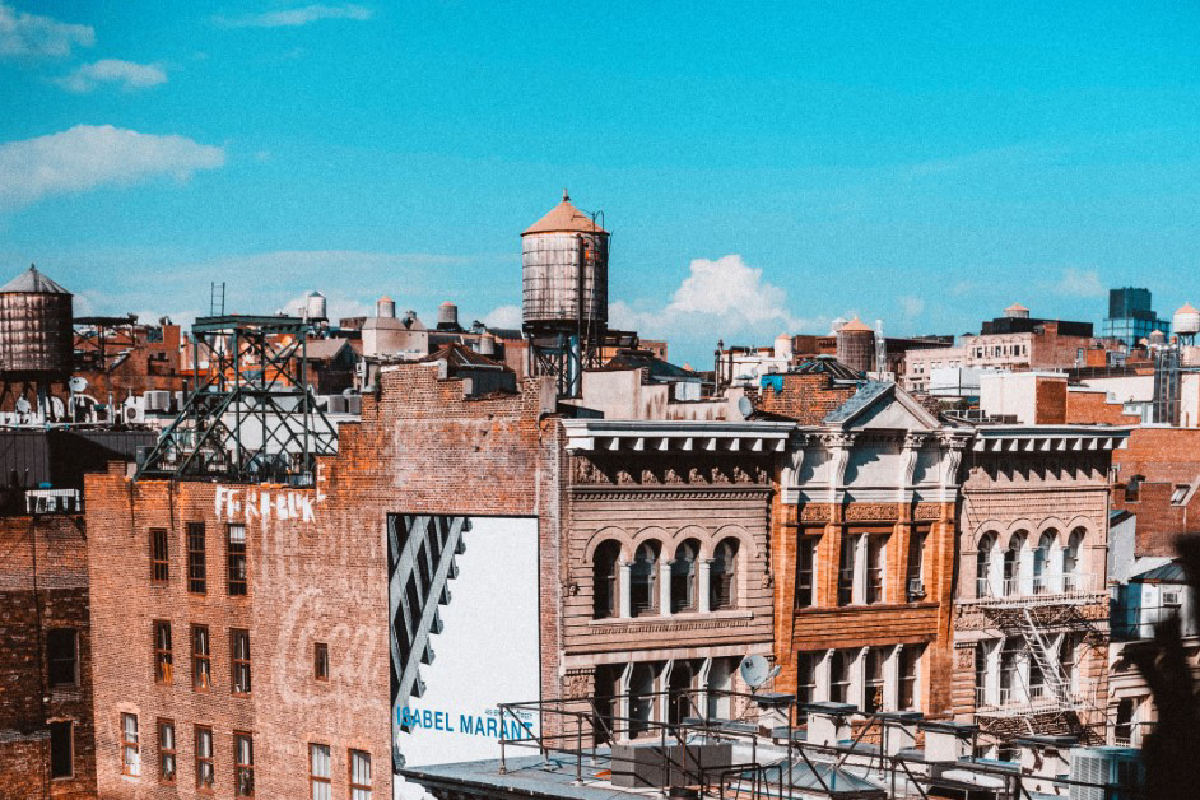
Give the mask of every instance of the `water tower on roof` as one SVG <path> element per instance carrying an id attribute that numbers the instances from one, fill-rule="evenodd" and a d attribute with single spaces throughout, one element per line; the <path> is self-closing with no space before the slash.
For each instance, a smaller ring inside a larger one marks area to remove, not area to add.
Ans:
<path id="1" fill-rule="evenodd" d="M 73 368 L 74 347 L 72 294 L 31 265 L 28 269 L 0 288 L 0 383 L 3 387 L 0 396 L 7 395 L 20 383 L 19 397 L 36 388 L 39 412 L 48 410 L 48 393 L 52 384 L 64 382 L 69 378 Z"/>
<path id="2" fill-rule="evenodd" d="M 1172 328 L 1179 337 L 1181 342 L 1185 344 L 1194 344 L 1196 335 L 1200 332 L 1200 312 L 1189 303 L 1186 303 L 1176 311 L 1173 317 Z"/>
<path id="3" fill-rule="evenodd" d="M 586 214 L 573 206 L 565 189 L 561 202 L 522 233 L 523 330 L 533 339 L 534 369 L 537 374 L 552 374 L 558 377 L 560 395 L 578 395 L 582 369 L 594 361 L 607 328 L 608 316 L 608 269 L 609 235 L 593 215 Z"/>

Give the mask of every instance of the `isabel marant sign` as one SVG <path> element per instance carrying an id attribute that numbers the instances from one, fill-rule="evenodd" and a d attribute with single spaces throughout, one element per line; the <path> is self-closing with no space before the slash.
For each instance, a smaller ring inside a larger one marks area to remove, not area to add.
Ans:
<path id="1" fill-rule="evenodd" d="M 497 703 L 537 700 L 539 696 L 538 542 L 536 518 L 476 517 L 441 515 L 391 514 L 388 523 L 393 769 L 499 757 L 498 739 L 533 735 L 537 729 L 536 714 L 500 717 Z M 403 796 L 420 797 L 423 791 L 396 778 Z"/>

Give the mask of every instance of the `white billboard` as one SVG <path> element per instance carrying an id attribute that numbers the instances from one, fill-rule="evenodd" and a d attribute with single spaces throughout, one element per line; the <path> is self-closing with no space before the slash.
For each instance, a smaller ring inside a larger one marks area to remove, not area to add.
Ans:
<path id="1" fill-rule="evenodd" d="M 499 739 L 530 735 L 510 716 L 500 719 L 497 703 L 537 700 L 540 696 L 538 519 L 532 518 L 391 514 L 388 521 L 389 593 L 391 626 L 393 768 L 397 769 L 499 757 Z M 423 791 L 396 776 L 397 796 L 420 797 Z M 526 714 L 521 724 L 536 732 L 537 717 Z"/>

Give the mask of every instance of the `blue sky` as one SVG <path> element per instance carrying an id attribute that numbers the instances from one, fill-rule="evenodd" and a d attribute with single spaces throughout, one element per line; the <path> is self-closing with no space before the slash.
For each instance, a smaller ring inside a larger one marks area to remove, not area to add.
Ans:
<path id="1" fill-rule="evenodd" d="M 76 294 L 82 312 L 188 316 L 207 312 L 209 280 L 225 280 L 229 311 L 272 312 L 314 288 L 329 295 L 333 312 L 354 313 L 385 292 L 430 320 L 439 301 L 455 299 L 463 317 L 510 323 L 520 298 L 518 233 L 556 203 L 563 185 L 582 209 L 603 209 L 613 236 L 611 279 L 614 322 L 671 339 L 673 360 L 707 366 L 714 342 L 767 343 L 780 331 L 825 332 L 831 318 L 857 313 L 895 333 L 964 332 L 1015 300 L 1043 315 L 1100 320 L 1108 286 L 1146 285 L 1163 313 L 1200 296 L 1200 6 L 1188 3 L 827 3 L 263 3 L 40 2 L 0 0 L 0 130 L 0 268 L 14 274 L 33 260 Z"/>

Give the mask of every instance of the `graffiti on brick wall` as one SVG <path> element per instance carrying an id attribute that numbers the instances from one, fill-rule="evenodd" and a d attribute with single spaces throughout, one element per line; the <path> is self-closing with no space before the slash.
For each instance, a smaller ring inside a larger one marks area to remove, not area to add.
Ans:
<path id="1" fill-rule="evenodd" d="M 322 489 L 325 478 L 323 466 L 319 464 L 316 471 L 316 489 L 312 492 L 292 490 L 265 490 L 217 485 L 214 495 L 214 510 L 220 520 L 244 524 L 249 527 L 256 524 L 265 530 L 271 520 L 316 523 L 316 508 L 327 498 Z"/>

